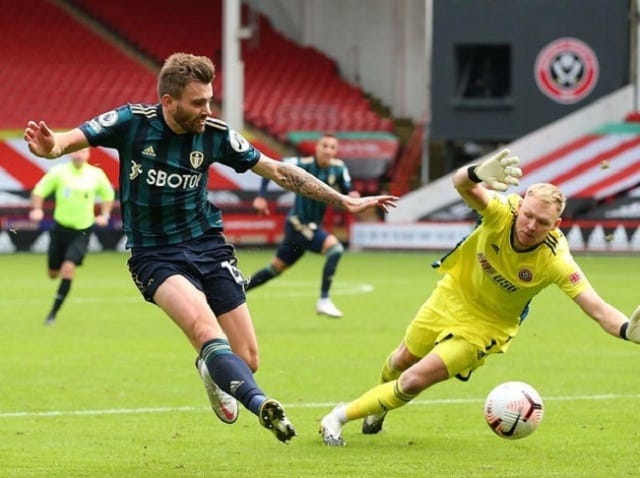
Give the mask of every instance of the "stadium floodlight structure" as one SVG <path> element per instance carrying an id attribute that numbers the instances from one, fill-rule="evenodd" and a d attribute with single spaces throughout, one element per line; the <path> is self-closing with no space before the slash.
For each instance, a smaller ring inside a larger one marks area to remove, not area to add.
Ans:
<path id="1" fill-rule="evenodd" d="M 634 102 L 633 107 L 634 111 L 638 111 L 640 107 L 640 74 L 639 70 L 640 64 L 640 0 L 632 0 L 630 10 L 630 68 L 631 82 L 634 88 Z"/>
<path id="2" fill-rule="evenodd" d="M 244 64 L 241 58 L 241 51 L 240 44 L 241 40 L 249 38 L 252 33 L 251 28 L 241 27 L 241 0 L 224 0 L 223 7 L 223 91 L 222 118 L 234 128 L 239 131 L 244 130 L 243 104 L 244 100 Z"/>

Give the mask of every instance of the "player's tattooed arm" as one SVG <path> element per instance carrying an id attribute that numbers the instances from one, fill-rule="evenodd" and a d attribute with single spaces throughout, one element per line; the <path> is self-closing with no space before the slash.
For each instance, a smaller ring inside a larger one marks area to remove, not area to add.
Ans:
<path id="1" fill-rule="evenodd" d="M 356 213 L 373 208 L 381 208 L 387 213 L 391 207 L 395 207 L 398 197 L 390 195 L 383 195 L 363 197 L 354 197 L 340 193 L 298 166 L 277 161 L 263 155 L 251 170 L 257 174 L 274 181 L 282 187 L 297 194 L 329 204 L 352 213 Z"/>
<path id="2" fill-rule="evenodd" d="M 267 177 L 275 182 L 285 189 L 312 199 L 327 203 L 340 208 L 346 209 L 344 202 L 344 197 L 338 192 L 303 169 L 292 164 L 262 159 L 254 166 L 253 171 L 262 176 Z"/>
<path id="3" fill-rule="evenodd" d="M 280 163 L 278 169 L 280 174 L 284 179 L 283 183 L 279 185 L 285 188 L 309 198 L 328 203 L 338 207 L 344 207 L 343 202 L 342 195 L 303 169 L 291 164 Z"/>

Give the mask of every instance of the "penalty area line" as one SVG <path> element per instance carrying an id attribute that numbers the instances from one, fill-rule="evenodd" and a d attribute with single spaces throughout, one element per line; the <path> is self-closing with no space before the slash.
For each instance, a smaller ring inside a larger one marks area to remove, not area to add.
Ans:
<path id="1" fill-rule="evenodd" d="M 19 418 L 23 417 L 34 418 L 81 416 L 118 415 L 153 414 L 180 412 L 210 411 L 210 407 L 202 407 L 184 406 L 182 407 L 149 407 L 133 408 L 86 410 L 68 410 L 0 412 L 0 418 Z M 640 394 L 596 394 L 592 395 L 584 395 L 549 397 L 543 397 L 543 402 L 564 401 L 573 401 L 577 400 L 584 401 L 627 400 L 640 398 Z M 485 403 L 483 398 L 453 398 L 449 399 L 416 400 L 407 404 L 411 406 L 452 405 L 470 403 Z M 338 403 L 324 402 L 311 403 L 283 404 L 286 409 L 332 408 Z"/>

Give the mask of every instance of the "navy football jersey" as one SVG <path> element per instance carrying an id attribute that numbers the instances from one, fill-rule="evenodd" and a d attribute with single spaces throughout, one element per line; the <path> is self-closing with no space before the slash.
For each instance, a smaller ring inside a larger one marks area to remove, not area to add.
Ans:
<path id="1" fill-rule="evenodd" d="M 351 180 L 348 169 L 343 161 L 336 158 L 332 159 L 328 167 L 322 168 L 319 166 L 314 157 L 291 157 L 282 159 L 283 162 L 293 164 L 305 170 L 320 180 L 343 194 L 347 194 L 351 189 Z M 321 225 L 327 205 L 328 204 L 297 194 L 292 209 L 289 211 L 288 216 L 297 216 L 300 222 L 305 224 L 314 223 Z"/>
<path id="2" fill-rule="evenodd" d="M 225 122 L 210 117 L 206 121 L 205 131 L 201 134 L 176 134 L 168 126 L 163 118 L 161 105 L 127 104 L 98 116 L 79 126 L 92 146 L 101 146 L 115 149 L 119 152 L 120 170 L 119 175 L 121 211 L 124 231 L 127 237 L 127 247 L 159 246 L 178 243 L 200 236 L 209 229 L 223 230 L 222 212 L 208 200 L 207 188 L 209 167 L 215 162 L 225 164 L 240 173 L 248 170 L 256 164 L 261 153 L 238 133 L 229 128 Z"/>

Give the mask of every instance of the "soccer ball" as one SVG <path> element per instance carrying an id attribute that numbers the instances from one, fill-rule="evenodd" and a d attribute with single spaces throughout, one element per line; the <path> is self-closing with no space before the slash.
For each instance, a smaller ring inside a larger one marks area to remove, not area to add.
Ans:
<path id="1" fill-rule="evenodd" d="M 501 384 L 494 388 L 487 396 L 484 407 L 484 414 L 487 424 L 497 435 L 506 439 L 519 439 L 528 436 L 537 429 L 543 417 L 544 407 L 541 397 L 533 387 L 526 383 L 518 381 L 509 381 Z"/>

